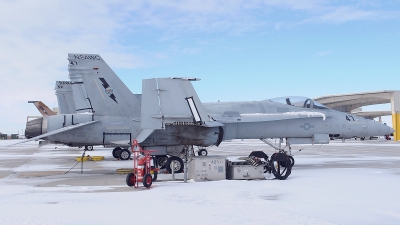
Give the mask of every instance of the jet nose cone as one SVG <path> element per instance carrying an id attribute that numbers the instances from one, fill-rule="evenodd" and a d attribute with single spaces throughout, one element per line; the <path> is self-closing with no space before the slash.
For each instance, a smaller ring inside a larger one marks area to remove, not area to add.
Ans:
<path id="1" fill-rule="evenodd" d="M 395 130 L 393 128 L 389 127 L 390 129 L 390 134 L 395 132 Z"/>
<path id="2" fill-rule="evenodd" d="M 366 136 L 381 136 L 389 134 L 394 132 L 394 129 L 386 125 L 376 121 L 371 120 L 371 121 L 368 122 L 368 135 Z"/>

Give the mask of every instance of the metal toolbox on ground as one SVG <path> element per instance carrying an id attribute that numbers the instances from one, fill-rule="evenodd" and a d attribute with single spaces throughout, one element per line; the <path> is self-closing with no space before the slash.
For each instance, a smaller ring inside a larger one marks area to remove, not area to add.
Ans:
<path id="1" fill-rule="evenodd" d="M 197 157 L 192 157 L 189 162 L 188 169 L 188 178 L 197 181 L 207 181 L 226 180 L 226 158 L 222 157 L 204 156 L 199 156 Z"/>
<path id="2" fill-rule="evenodd" d="M 259 179 L 264 179 L 265 177 L 263 171 L 264 173 L 264 167 L 263 165 L 253 166 L 254 165 L 232 164 L 234 165 L 230 165 L 227 169 L 227 178 L 233 180 L 240 180 Z"/>

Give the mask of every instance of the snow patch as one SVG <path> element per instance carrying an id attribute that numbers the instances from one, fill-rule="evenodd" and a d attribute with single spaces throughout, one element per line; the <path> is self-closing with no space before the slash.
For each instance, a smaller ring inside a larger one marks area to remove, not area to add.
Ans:
<path id="1" fill-rule="evenodd" d="M 326 115 L 324 113 L 318 112 L 313 112 L 301 111 L 299 112 L 295 112 L 277 113 L 270 114 L 262 113 L 255 113 L 239 114 L 242 116 L 299 116 L 316 117 L 322 117 L 324 121 L 326 119 Z"/>

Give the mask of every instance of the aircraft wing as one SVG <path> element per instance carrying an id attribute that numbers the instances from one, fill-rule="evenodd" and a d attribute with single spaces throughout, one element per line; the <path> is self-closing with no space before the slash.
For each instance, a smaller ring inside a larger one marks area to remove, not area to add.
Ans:
<path id="1" fill-rule="evenodd" d="M 8 146 L 10 146 L 17 145 L 22 143 L 39 140 L 39 139 L 63 132 L 68 131 L 81 127 L 98 122 L 100 120 L 95 120 L 97 121 L 91 121 L 74 125 L 69 126 L 58 129 L 41 135 L 25 140 L 14 144 Z"/>
<path id="2" fill-rule="evenodd" d="M 224 126 L 221 123 L 211 120 L 204 108 L 191 83 L 191 81 L 197 81 L 197 78 L 156 78 L 152 79 L 144 79 L 142 85 L 142 101 L 147 104 L 142 104 L 141 111 L 141 129 L 164 129 L 166 125 L 170 124 L 183 125 L 195 124 L 196 125 L 212 127 L 219 126 Z"/>

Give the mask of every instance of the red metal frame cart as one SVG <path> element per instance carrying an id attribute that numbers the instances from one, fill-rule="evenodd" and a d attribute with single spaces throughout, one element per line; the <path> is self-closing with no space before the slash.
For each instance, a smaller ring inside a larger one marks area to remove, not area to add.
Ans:
<path id="1" fill-rule="evenodd" d="M 160 169 L 156 168 L 151 168 L 150 161 L 151 163 L 152 158 L 151 154 L 152 152 L 156 152 L 156 150 L 143 150 L 138 143 L 137 140 L 132 140 L 131 152 L 133 153 L 133 160 L 134 162 L 133 169 L 132 173 L 129 173 L 126 178 L 126 182 L 129 187 L 133 186 L 136 188 L 140 187 L 139 186 L 139 182 L 143 183 L 144 187 L 149 188 L 152 184 L 153 179 L 151 175 L 151 173 L 157 172 Z"/>

